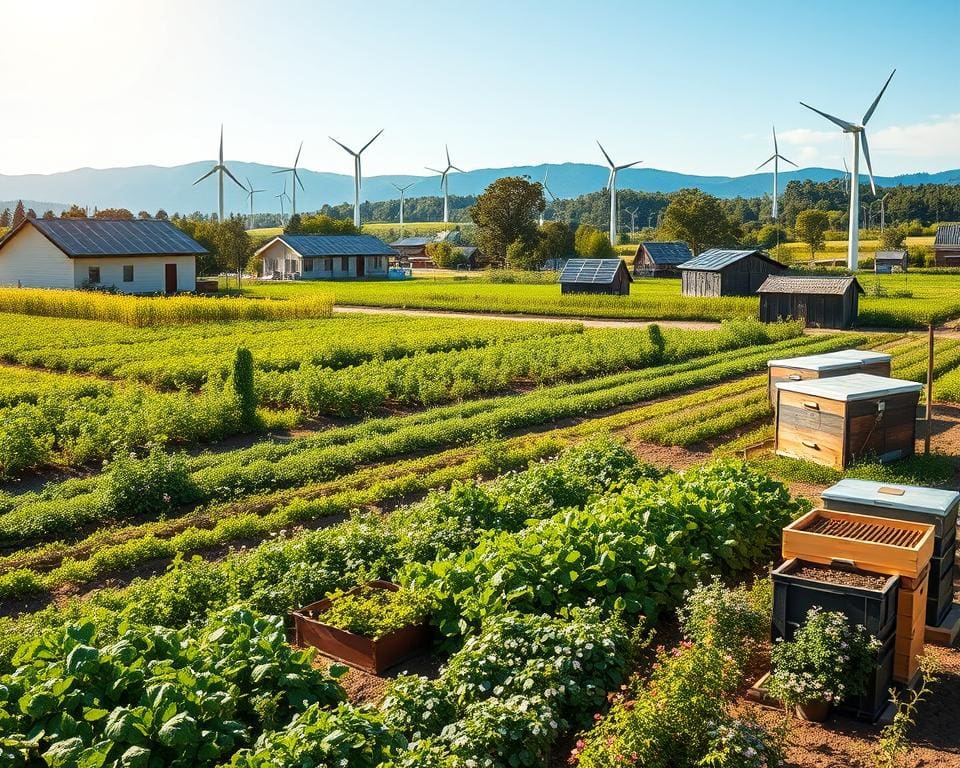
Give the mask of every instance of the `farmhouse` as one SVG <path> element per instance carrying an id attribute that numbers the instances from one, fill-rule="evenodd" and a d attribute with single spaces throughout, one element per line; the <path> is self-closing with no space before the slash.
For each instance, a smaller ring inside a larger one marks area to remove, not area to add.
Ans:
<path id="1" fill-rule="evenodd" d="M 202 246 L 168 222 L 159 220 L 63 219 L 36 219 L 28 218 L 10 232 L 0 243 L 0 285 L 69 289 L 88 287 L 112 288 L 124 293 L 171 293 L 196 290 L 196 256 L 207 253 Z"/>
<path id="2" fill-rule="evenodd" d="M 945 224 L 938 226 L 935 238 L 934 245 L 935 266 L 946 267 L 960 267 L 960 224 Z"/>
<path id="3" fill-rule="evenodd" d="M 629 295 L 632 278 L 629 271 L 621 259 L 571 259 L 567 261 L 559 277 L 562 294 L 574 294 L 578 293 L 595 294 Z"/>
<path id="4" fill-rule="evenodd" d="M 771 258 L 761 250 L 737 250 L 711 249 L 690 260 L 678 265 L 682 278 L 682 294 L 686 296 L 752 296 L 768 276 L 786 271 L 787 267 Z"/>
<path id="5" fill-rule="evenodd" d="M 407 237 L 389 244 L 399 255 L 399 263 L 404 266 L 423 268 L 434 268 L 435 266 L 426 253 L 426 245 L 433 241 L 431 237 Z"/>
<path id="6" fill-rule="evenodd" d="M 904 249 L 893 250 L 877 251 L 875 254 L 875 260 L 874 269 L 876 273 L 890 273 L 897 269 L 906 273 L 908 266 L 908 252 Z"/>
<path id="7" fill-rule="evenodd" d="M 274 238 L 257 250 L 255 255 L 262 258 L 262 274 L 267 279 L 333 279 L 371 276 L 386 277 L 389 258 L 397 256 L 397 252 L 378 238 L 368 235 L 290 235 L 284 234 Z"/>
<path id="8" fill-rule="evenodd" d="M 855 277 L 822 277 L 770 276 L 757 291 L 760 295 L 760 318 L 762 322 L 775 322 L 781 319 L 801 319 L 807 327 L 844 329 L 852 327 L 856 320 L 858 311 L 858 297 L 865 292 Z"/>
<path id="9" fill-rule="evenodd" d="M 690 260 L 693 256 L 687 244 L 681 241 L 672 242 L 643 242 L 639 244 L 634 258 L 633 271 L 634 276 L 671 277 L 679 276 L 678 266 Z"/>

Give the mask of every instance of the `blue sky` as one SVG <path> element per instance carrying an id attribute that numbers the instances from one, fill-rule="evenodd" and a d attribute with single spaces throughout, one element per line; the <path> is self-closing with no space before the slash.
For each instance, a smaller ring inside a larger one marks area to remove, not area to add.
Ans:
<path id="1" fill-rule="evenodd" d="M 770 125 L 776 123 L 783 153 L 801 165 L 839 166 L 848 145 L 838 129 L 796 103 L 801 99 L 840 117 L 859 120 L 892 68 L 899 70 L 869 126 L 875 173 L 883 175 L 960 167 L 960 95 L 956 46 L 944 42 L 948 30 L 960 29 L 960 1 L 898 2 L 693 2 L 503 2 L 274 2 L 55 0 L 3 3 L 4 45 L 0 51 L 5 117 L 0 123 L 0 173 L 50 172 L 86 166 L 169 165 L 212 158 L 221 121 L 225 123 L 227 158 L 287 165 L 303 139 L 302 164 L 311 169 L 351 173 L 351 159 L 327 139 L 329 133 L 350 145 L 363 143 L 382 126 L 386 131 L 364 158 L 364 174 L 424 172 L 422 166 L 442 164 L 444 142 L 449 142 L 454 163 L 466 169 L 562 161 L 601 162 L 597 137 L 619 163 L 641 158 L 647 167 L 706 174 L 743 175 L 770 155 Z"/>

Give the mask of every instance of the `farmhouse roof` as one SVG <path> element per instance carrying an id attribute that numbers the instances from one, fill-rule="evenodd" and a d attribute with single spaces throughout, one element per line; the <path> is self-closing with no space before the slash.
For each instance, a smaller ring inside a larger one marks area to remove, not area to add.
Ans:
<path id="1" fill-rule="evenodd" d="M 945 224 L 938 226 L 934 243 L 935 246 L 945 245 L 950 246 L 960 246 L 960 224 Z"/>
<path id="2" fill-rule="evenodd" d="M 28 218 L 10 232 L 0 243 L 0 249 L 25 226 L 33 226 L 68 257 L 106 257 L 198 255 L 207 253 L 206 249 L 168 221 L 148 219 L 98 219 L 92 218 L 36 219 Z"/>
<path id="3" fill-rule="evenodd" d="M 692 254 L 686 243 L 681 241 L 667 242 L 650 242 L 641 242 L 640 247 L 646 252 L 654 264 L 666 266 L 678 265 L 688 261 L 692 258 Z"/>
<path id="4" fill-rule="evenodd" d="M 628 279 L 633 281 L 621 258 L 612 259 L 571 259 L 567 261 L 559 277 L 559 283 L 592 284 L 600 284 L 607 285 L 613 283 L 619 269 L 623 269 Z"/>
<path id="5" fill-rule="evenodd" d="M 427 237 L 407 237 L 391 243 L 391 247 L 422 247 L 431 242 L 432 242 L 432 239 Z"/>
<path id="6" fill-rule="evenodd" d="M 850 276 L 842 277 L 773 276 L 772 276 L 768 276 L 757 292 L 764 293 L 821 295 L 843 295 L 853 285 L 859 294 L 863 294 L 864 290 L 855 277 Z"/>
<path id="7" fill-rule="evenodd" d="M 875 252 L 875 259 L 880 260 L 893 260 L 900 261 L 909 253 L 904 249 L 898 249 L 896 250 L 883 250 Z"/>
<path id="8" fill-rule="evenodd" d="M 364 256 L 370 255 L 393 256 L 397 253 L 380 239 L 370 235 L 291 235 L 283 234 L 268 242 L 257 251 L 258 254 L 279 240 L 303 257 Z"/>
<path id="9" fill-rule="evenodd" d="M 785 269 L 784 265 L 768 256 L 764 251 L 755 249 L 751 250 L 709 249 L 696 257 L 679 265 L 678 269 L 684 270 L 707 271 L 720 271 L 733 264 L 743 259 L 753 256 Z"/>

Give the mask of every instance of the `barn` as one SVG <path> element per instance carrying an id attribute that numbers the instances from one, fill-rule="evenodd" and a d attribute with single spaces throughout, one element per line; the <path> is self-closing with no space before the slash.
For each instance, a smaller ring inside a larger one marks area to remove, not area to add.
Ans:
<path id="1" fill-rule="evenodd" d="M 167 221 L 147 219 L 95 219 L 89 218 L 37 219 L 27 218 L 0 240 L 0 285 L 69 289 L 80 288 L 110 288 L 122 293 L 149 294 L 196 290 L 196 256 L 208 253 L 201 245 Z"/>
<path id="2" fill-rule="evenodd" d="M 761 250 L 740 250 L 710 249 L 678 266 L 682 279 L 682 294 L 686 296 L 752 296 L 768 276 L 782 273 L 788 267 L 773 259 Z"/>
<path id="3" fill-rule="evenodd" d="M 254 253 L 263 260 L 262 275 L 268 279 L 289 279 L 322 280 L 369 277 L 387 277 L 388 260 L 397 256 L 397 252 L 378 238 L 368 235 L 290 235 L 284 234 L 272 239 Z"/>
<path id="4" fill-rule="evenodd" d="M 687 244 L 681 241 L 672 242 L 643 242 L 638 245 L 633 264 L 633 276 L 662 277 L 679 277 L 678 266 L 692 259 L 692 254 Z"/>
<path id="5" fill-rule="evenodd" d="M 621 259 L 571 259 L 567 261 L 559 277 L 562 294 L 596 294 L 629 295 L 632 278 L 628 269 Z"/>
<path id="6" fill-rule="evenodd" d="M 935 266 L 942 267 L 960 267 L 960 224 L 945 224 L 938 226 L 933 247 L 934 251 Z"/>
<path id="7" fill-rule="evenodd" d="M 898 249 L 896 250 L 890 250 L 876 251 L 875 256 L 874 269 L 875 273 L 891 273 L 896 269 L 902 272 L 906 272 L 908 267 L 908 252 L 904 249 Z"/>
<path id="8" fill-rule="evenodd" d="M 402 266 L 421 268 L 434 268 L 435 266 L 426 253 L 426 245 L 434 240 L 428 237 L 406 237 L 389 244 L 399 255 L 399 261 Z"/>
<path id="9" fill-rule="evenodd" d="M 858 297 L 865 292 L 855 277 L 770 276 L 758 290 L 760 297 L 760 320 L 765 323 L 788 319 L 802 319 L 807 327 L 844 329 L 852 327 L 856 322 L 858 310 Z"/>

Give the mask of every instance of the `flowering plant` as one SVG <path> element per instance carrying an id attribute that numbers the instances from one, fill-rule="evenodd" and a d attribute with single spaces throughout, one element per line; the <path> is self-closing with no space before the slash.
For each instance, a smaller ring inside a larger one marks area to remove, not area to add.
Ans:
<path id="1" fill-rule="evenodd" d="M 768 733 L 761 726 L 736 719 L 717 724 L 711 731 L 712 739 L 708 753 L 697 763 L 698 768 L 778 768 L 784 764 L 782 744 L 777 740 L 776 735 Z"/>
<path id="2" fill-rule="evenodd" d="M 769 689 L 771 694 L 787 705 L 802 705 L 815 702 L 839 703 L 849 696 L 864 692 L 867 677 L 876 666 L 876 655 L 881 644 L 860 625 L 852 628 L 843 614 L 813 608 L 808 612 L 805 624 L 798 629 L 791 642 L 777 641 L 772 652 L 772 670 Z"/>

